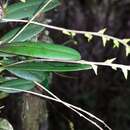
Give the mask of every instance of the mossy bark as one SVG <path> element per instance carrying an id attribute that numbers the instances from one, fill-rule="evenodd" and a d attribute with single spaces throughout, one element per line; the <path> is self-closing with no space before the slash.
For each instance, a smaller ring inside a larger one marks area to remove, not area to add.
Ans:
<path id="1" fill-rule="evenodd" d="M 42 123 L 46 124 L 45 128 L 47 125 L 47 115 L 48 115 L 47 113 L 46 102 L 42 99 L 38 97 L 26 94 L 25 94 L 23 95 L 22 95 L 21 99 L 23 103 L 22 104 L 18 104 L 21 105 L 18 107 L 22 107 L 21 112 L 21 124 L 22 124 L 21 126 L 22 130 L 39 130 L 40 128 L 41 126 L 42 128 Z"/>
<path id="2" fill-rule="evenodd" d="M 33 95 L 27 94 L 16 94 L 14 95 L 13 95 L 8 99 L 7 108 L 9 108 L 8 112 L 7 114 L 9 119 L 11 123 L 14 127 L 14 130 L 47 130 L 48 126 L 48 122 L 47 120 L 48 114 L 46 105 L 46 101 L 45 100 Z M 37 92 L 36 88 L 34 91 Z"/>

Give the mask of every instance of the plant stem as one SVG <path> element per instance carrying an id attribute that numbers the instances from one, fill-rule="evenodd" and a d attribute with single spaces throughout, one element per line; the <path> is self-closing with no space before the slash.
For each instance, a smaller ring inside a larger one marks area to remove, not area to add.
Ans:
<path id="1" fill-rule="evenodd" d="M 59 31 L 63 31 L 61 32 L 66 31 L 70 33 L 73 33 L 85 35 L 86 33 L 94 36 L 101 37 L 101 38 L 104 37 L 109 39 L 118 41 L 120 43 L 126 47 L 128 46 L 128 45 L 124 43 L 123 39 L 115 38 L 117 37 L 110 36 L 106 34 L 104 34 L 97 32 L 84 31 L 74 30 L 64 28 L 51 25 L 40 23 L 32 20 L 32 21 L 29 22 L 32 24 L 33 24 L 45 27 L 51 29 Z M 19 22 L 28 23 L 28 20 L 23 20 L 9 19 L 2 19 L 3 22 Z"/>
<path id="2" fill-rule="evenodd" d="M 42 85 L 36 81 L 34 81 L 34 83 L 44 90 L 46 92 L 56 99 L 63 104 L 68 107 L 74 111 L 74 108 L 75 109 L 84 113 L 90 116 L 90 117 L 95 119 L 100 122 L 107 128 L 110 130 L 112 129 L 103 121 L 92 114 L 78 107 L 63 101 L 55 95 L 50 91 L 47 89 Z M 75 110 L 75 112 L 83 117 L 84 116 L 80 114 L 82 113 L 77 113 Z M 97 126 L 97 124 L 95 124 L 95 121 L 94 124 L 95 125 Z M 85 119 L 86 119 L 86 118 L 85 117 Z M 88 120 L 88 119 L 87 118 L 87 120 Z M 89 121 L 90 123 L 90 120 Z M 92 123 L 92 122 L 91 121 L 91 123 Z M 72 108 L 73 108 L 73 109 L 72 109 Z"/>
<path id="3" fill-rule="evenodd" d="M 28 93 L 36 96 L 50 100 L 61 103 L 66 106 L 70 108 L 71 107 L 67 105 L 69 104 L 68 103 L 61 100 L 59 100 L 55 98 L 48 96 L 38 93 L 32 91 L 19 89 L 13 88 L 4 87 L 0 87 L 0 89 L 1 89 L 6 92 L 10 91 L 8 90 L 14 91 Z M 81 113 L 73 108 L 70 109 L 72 110 L 80 116 L 82 117 L 91 123 L 95 125 L 98 129 L 103 130 L 103 128 L 101 127 L 95 122 L 89 119 Z M 112 129 L 108 127 L 109 130 L 113 130 Z M 73 106 L 75 105 L 70 104 L 69 105 Z M 77 108 L 81 109 L 78 107 L 77 107 Z M 106 124 L 105 126 L 107 126 Z"/>
<path id="4" fill-rule="evenodd" d="M 99 62 L 95 62 L 83 60 L 75 61 L 69 61 L 58 59 L 60 60 L 56 59 L 32 59 L 30 60 L 19 61 L 8 65 L 3 66 L 6 67 L 4 68 L 8 67 L 20 64 L 32 62 L 58 62 L 69 63 L 80 64 L 93 65 L 102 66 L 106 66 L 114 68 L 118 68 L 123 69 L 130 70 L 130 66 L 129 65 L 117 64 L 113 63 Z"/>
<path id="5" fill-rule="evenodd" d="M 39 16 L 39 13 L 49 5 L 52 0 L 49 0 L 42 8 L 38 10 L 36 14 L 32 17 L 22 29 L 8 42 L 10 43 L 18 37 L 28 26 L 37 16 L 38 14 Z"/>

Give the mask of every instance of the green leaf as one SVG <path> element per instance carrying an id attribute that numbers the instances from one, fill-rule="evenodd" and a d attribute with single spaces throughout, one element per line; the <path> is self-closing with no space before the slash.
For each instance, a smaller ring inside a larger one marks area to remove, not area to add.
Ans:
<path id="1" fill-rule="evenodd" d="M 9 96 L 9 94 L 4 92 L 0 92 L 0 100 L 5 98 Z"/>
<path id="2" fill-rule="evenodd" d="M 0 52 L 2 52 L 11 54 L 27 56 L 35 57 L 40 58 L 49 58 L 54 59 L 71 60 L 79 60 L 81 59 L 80 54 L 81 53 L 79 53 L 75 50 L 71 48 L 60 45 L 46 43 L 38 42 L 16 42 L 18 43 L 4 44 L 0 45 Z"/>
<path id="3" fill-rule="evenodd" d="M 47 77 L 48 75 L 47 71 L 46 73 L 44 72 L 40 72 L 40 73 L 36 71 L 29 71 L 18 69 L 8 68 L 7 70 L 13 74 L 21 78 L 28 80 L 40 82 L 44 81 L 46 79 L 46 75 Z"/>
<path id="4" fill-rule="evenodd" d="M 87 70 L 93 68 L 89 65 L 83 64 L 74 64 L 70 63 L 54 62 L 27 62 L 29 63 L 25 63 L 14 65 L 9 65 L 5 66 L 5 70 L 6 69 L 10 71 L 12 70 L 15 71 L 13 70 L 17 71 L 21 70 L 22 71 L 33 72 L 31 71 L 35 72 L 34 71 L 40 72 L 44 71 L 42 72 L 65 72 L 76 71 L 83 70 Z"/>
<path id="5" fill-rule="evenodd" d="M 28 0 L 24 3 L 20 2 L 18 2 L 7 7 L 5 15 L 5 18 L 12 19 L 19 19 L 28 18 L 26 17 L 30 18 L 37 12 L 35 11 L 39 11 L 37 10 L 41 8 L 40 7 L 44 5 L 48 0 Z M 45 12 L 50 11 L 52 9 L 58 6 L 60 2 L 58 1 L 60 0 L 54 0 L 42 11 Z"/>
<path id="6" fill-rule="evenodd" d="M 39 26 L 32 24 L 31 24 L 17 37 L 14 41 L 14 42 L 23 41 L 29 40 L 33 37 L 38 34 L 45 29 L 44 28 L 44 27 Z M 20 31 L 21 27 L 18 27 L 14 29 L 5 34 L 1 39 L 2 42 L 7 42 L 14 37 L 17 33 L 18 32 Z"/>
<path id="7" fill-rule="evenodd" d="M 49 90 L 50 87 L 49 87 L 52 80 L 52 74 L 50 73 L 49 72 L 45 79 L 41 84 Z"/>
<path id="8" fill-rule="evenodd" d="M 18 69 L 10 68 L 6 69 L 11 73 L 15 75 L 16 76 L 20 77 L 20 78 L 28 80 L 33 81 L 41 82 L 48 90 L 49 88 L 49 84 L 51 80 L 51 76 L 52 77 L 50 72 L 48 73 L 49 72 L 45 72 L 41 71 L 43 72 L 35 71 L 29 71 Z"/>
<path id="9" fill-rule="evenodd" d="M 14 130 L 12 126 L 8 121 L 9 120 L 3 119 L 5 118 L 0 118 L 0 130 Z"/>
<path id="10" fill-rule="evenodd" d="M 0 76 L 0 83 L 4 82 L 10 80 L 4 77 Z"/>
<path id="11" fill-rule="evenodd" d="M 0 52 L 0 57 L 12 57 L 13 55 L 5 53 Z"/>
<path id="12" fill-rule="evenodd" d="M 0 67 L 0 72 L 4 71 L 4 68 L 2 67 Z"/>
<path id="13" fill-rule="evenodd" d="M 5 89 L 8 88 L 20 89 L 25 90 L 29 90 L 33 88 L 35 86 L 33 82 L 27 80 L 19 79 L 14 79 L 10 80 L 0 83 L 0 91 L 2 91 L 8 93 L 14 93 L 19 92 L 21 91 L 7 90 Z"/>

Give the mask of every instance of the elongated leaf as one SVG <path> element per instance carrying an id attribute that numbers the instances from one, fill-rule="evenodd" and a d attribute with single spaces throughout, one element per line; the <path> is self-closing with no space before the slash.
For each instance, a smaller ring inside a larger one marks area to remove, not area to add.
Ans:
<path id="1" fill-rule="evenodd" d="M 29 17 L 29 18 L 33 16 L 38 9 L 45 4 L 48 0 L 28 0 L 24 3 L 20 2 L 18 2 L 7 7 L 6 11 L 5 18 L 14 19 L 21 19 Z M 59 4 L 59 0 L 54 0 L 42 11 L 45 12 L 46 12 L 58 6 Z"/>
<path id="2" fill-rule="evenodd" d="M 12 69 L 14 68 L 10 69 L 9 67 L 8 71 L 17 76 L 23 79 L 30 80 L 30 81 L 34 81 L 41 82 L 44 86 L 45 87 L 48 89 L 49 89 L 49 84 L 51 80 L 52 75 L 50 74 L 52 73 L 47 72 L 45 72 L 41 71 L 43 72 L 35 71 L 29 71 L 18 69 Z"/>
<path id="3" fill-rule="evenodd" d="M 44 81 L 41 82 L 42 85 L 48 89 L 50 89 L 50 85 L 52 80 L 52 73 L 48 73 L 47 71 L 46 75 L 47 74 Z"/>
<path id="4" fill-rule="evenodd" d="M 7 81 L 9 80 L 4 77 L 0 76 L 0 83 Z"/>
<path id="5" fill-rule="evenodd" d="M 14 42 L 18 41 L 17 42 L 19 41 L 20 42 L 24 41 L 29 40 L 33 37 L 39 33 L 44 30 L 44 27 L 39 26 L 31 24 L 16 38 L 15 40 L 14 38 Z M 13 37 L 14 37 L 21 28 L 22 27 L 18 27 L 14 29 L 5 34 L 1 39 L 1 41 L 6 42 L 7 42 Z"/>
<path id="6" fill-rule="evenodd" d="M 8 71 L 17 76 L 24 79 L 34 81 L 41 82 L 45 80 L 48 75 L 48 73 L 46 72 L 40 72 L 40 73 L 36 71 L 28 71 L 17 69 L 12 69 L 14 68 L 10 69 L 9 67 Z"/>
<path id="7" fill-rule="evenodd" d="M 80 60 L 80 58 L 81 58 L 79 53 L 75 50 L 71 48 L 70 48 L 60 45 L 46 43 L 36 42 L 37 43 L 33 42 L 20 42 L 22 43 L 17 42 L 19 43 L 5 44 L 0 45 L 0 52 L 8 53 L 18 55 L 28 56 L 40 58 L 49 58 L 54 59 L 71 60 Z"/>
<path id="8" fill-rule="evenodd" d="M 18 91 L 8 90 L 2 89 L 2 88 L 12 88 L 25 90 L 29 90 L 33 88 L 35 86 L 33 82 L 27 80 L 19 79 L 13 79 L 11 80 L 10 80 L 0 83 L 0 87 L 1 87 L 0 90 L 1 91 L 8 93 L 15 93 Z"/>
<path id="9" fill-rule="evenodd" d="M 13 55 L 1 52 L 0 53 L 0 57 L 12 57 Z"/>
<path id="10" fill-rule="evenodd" d="M 8 66 L 4 68 L 10 71 L 18 71 L 20 70 L 30 72 L 35 71 L 40 72 L 44 71 L 42 72 L 65 72 L 76 71 L 83 70 L 87 70 L 93 68 L 89 65 L 83 64 L 75 64 L 55 62 L 31 62 L 27 63 L 24 63 L 16 65 Z"/>

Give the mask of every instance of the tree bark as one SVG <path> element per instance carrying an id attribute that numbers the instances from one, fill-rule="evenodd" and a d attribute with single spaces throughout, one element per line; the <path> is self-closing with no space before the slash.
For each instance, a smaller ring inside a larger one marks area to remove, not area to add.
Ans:
<path id="1" fill-rule="evenodd" d="M 33 95 L 27 94 L 16 94 L 14 95 L 13 95 L 9 98 L 7 104 L 9 105 L 6 105 L 9 109 L 7 114 L 10 121 L 14 127 L 14 130 L 47 130 L 48 128 L 48 113 L 47 109 L 46 102 L 45 100 Z M 38 90 L 34 89 L 35 92 L 39 92 L 40 93 Z"/>

